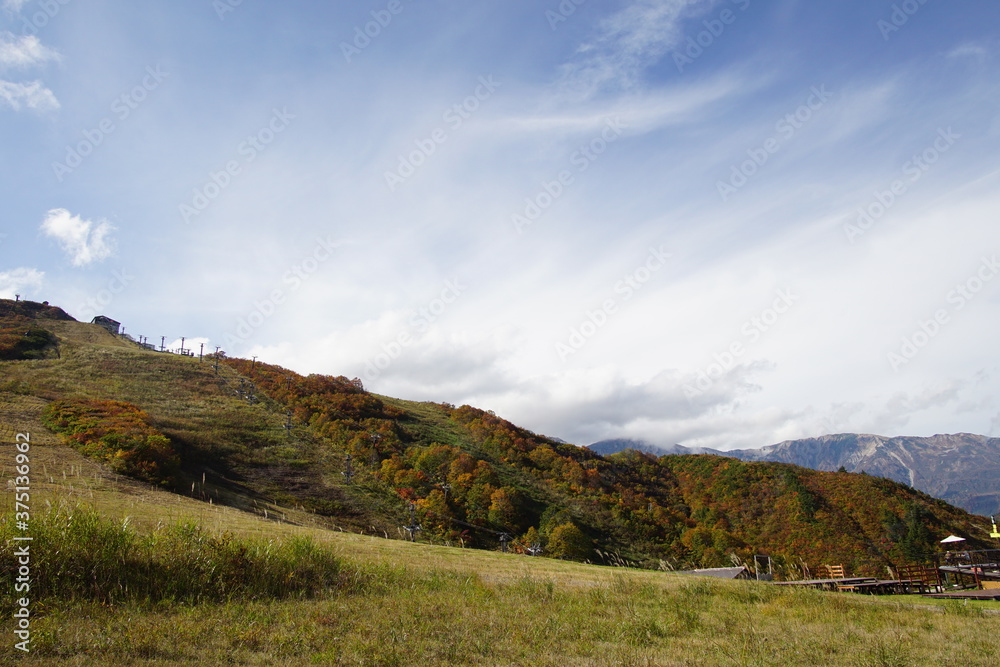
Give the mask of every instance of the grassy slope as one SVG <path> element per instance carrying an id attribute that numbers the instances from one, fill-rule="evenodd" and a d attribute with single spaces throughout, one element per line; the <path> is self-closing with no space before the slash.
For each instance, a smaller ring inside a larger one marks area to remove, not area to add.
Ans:
<path id="1" fill-rule="evenodd" d="M 606 568 L 554 560 L 410 543 L 265 520 L 261 516 L 204 503 L 109 475 L 63 446 L 38 438 L 33 448 L 33 464 L 42 474 L 33 494 L 36 505 L 67 503 L 94 507 L 109 517 L 124 518 L 149 529 L 161 522 L 196 520 L 214 531 L 281 540 L 308 534 L 372 578 L 365 590 L 319 600 L 195 605 L 126 606 L 112 609 L 91 605 L 40 604 L 33 626 L 36 644 L 24 664 L 262 664 L 453 665 L 457 664 L 626 665 L 814 664 L 849 665 L 991 664 L 1000 647 L 995 616 L 984 616 L 984 608 L 1000 613 L 1000 605 L 930 604 L 920 607 L 844 594 L 781 589 L 764 584 L 716 581 L 645 571 Z M 8 641 L 0 649 L 0 660 L 7 661 L 14 654 Z M 1 460 L 11 460 L 12 447 L 0 447 Z M 10 619 L 3 619 L 0 633 L 9 637 Z M 3 520 L 9 520 L 10 507 L 4 507 Z"/>
<path id="2" fill-rule="evenodd" d="M 280 414 L 224 396 L 195 412 L 183 401 L 186 390 L 194 397 L 206 373 L 197 361 L 142 353 L 88 326 L 67 322 L 52 325 L 65 340 L 60 360 L 6 363 L 0 383 L 0 460 L 4 478 L 12 477 L 13 435 L 23 431 L 32 433 L 33 508 L 64 504 L 91 506 L 112 519 L 127 518 L 144 531 L 161 524 L 193 520 L 213 531 L 281 540 L 306 533 L 338 553 L 348 562 L 372 575 L 373 584 L 363 591 L 319 600 L 215 605 L 105 608 L 35 601 L 35 651 L 26 664 L 152 664 L 158 662 L 217 664 L 609 664 L 991 664 L 1000 647 L 994 616 L 983 617 L 983 608 L 996 611 L 1000 605 L 931 604 L 920 608 L 852 596 L 777 589 L 762 585 L 700 580 L 654 572 L 604 568 L 553 560 L 418 544 L 331 530 L 327 519 L 297 509 L 269 504 L 262 495 L 241 489 L 240 470 L 216 471 L 194 495 L 222 496 L 249 511 L 207 503 L 116 476 L 61 444 L 38 420 L 47 398 L 110 393 L 155 409 L 161 429 L 187 435 L 192 447 L 199 447 L 197 428 L 212 427 L 210 412 L 221 409 L 242 415 L 256 433 L 263 421 L 275 434 L 263 442 L 260 455 L 269 461 L 282 460 Z M 461 436 L 436 406 L 393 401 L 411 411 L 431 439 L 444 443 Z M 0 646 L 0 661 L 7 662 L 14 654 L 9 641 Z M 12 497 L 4 499 L 2 521 L 10 521 Z M 4 618 L 0 634 L 10 638 L 11 622 Z M 347 529 L 365 529 L 355 516 Z M 171 385 L 169 396 L 161 392 L 164 381 Z"/>
<path id="3" fill-rule="evenodd" d="M 267 401 L 252 405 L 238 398 L 230 389 L 239 380 L 224 365 L 219 368 L 224 385 L 208 361 L 147 352 L 110 335 L 95 326 L 72 322 L 44 321 L 61 339 L 60 358 L 31 362 L 6 362 L 0 380 L 0 408 L 19 414 L 43 438 L 55 440 L 41 425 L 40 416 L 47 401 L 64 398 L 98 398 L 122 400 L 139 405 L 152 416 L 154 426 L 172 439 L 185 461 L 185 494 L 244 509 L 272 512 L 281 503 L 284 512 L 301 505 L 294 492 L 308 490 L 310 496 L 334 510 L 339 518 L 326 523 L 355 530 L 390 529 L 385 508 L 379 506 L 380 498 L 371 498 L 333 476 L 322 477 L 319 471 L 340 465 L 341 456 L 321 446 L 306 429 L 297 428 L 290 434 L 285 432 L 283 414 Z"/>

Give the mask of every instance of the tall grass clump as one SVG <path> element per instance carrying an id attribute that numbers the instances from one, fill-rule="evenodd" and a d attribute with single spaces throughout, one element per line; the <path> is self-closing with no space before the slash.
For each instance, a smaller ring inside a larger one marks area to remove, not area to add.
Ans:
<path id="1" fill-rule="evenodd" d="M 125 521 L 115 522 L 84 508 L 59 508 L 32 518 L 30 599 L 50 601 L 89 601 L 108 605 L 163 602 L 188 603 L 315 598 L 343 591 L 358 590 L 364 585 L 364 575 L 309 538 L 299 537 L 278 541 L 236 537 L 231 534 L 214 535 L 194 524 L 178 524 L 141 535 Z M 19 566 L 13 550 L 25 544 L 12 542 L 17 531 L 9 520 L 0 520 L 0 567 L 6 590 L 13 590 Z M 8 595 L 2 611 L 13 604 Z"/>

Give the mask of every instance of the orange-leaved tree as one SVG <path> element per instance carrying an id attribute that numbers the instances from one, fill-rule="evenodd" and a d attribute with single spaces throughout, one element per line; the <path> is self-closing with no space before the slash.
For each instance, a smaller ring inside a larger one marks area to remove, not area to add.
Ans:
<path id="1" fill-rule="evenodd" d="M 136 406 L 126 402 L 84 399 L 59 400 L 49 405 L 43 415 L 43 424 L 62 435 L 66 442 L 84 454 L 104 461 L 116 472 L 160 485 L 169 486 L 176 484 L 180 461 L 168 438 L 152 426 L 148 415 Z"/>

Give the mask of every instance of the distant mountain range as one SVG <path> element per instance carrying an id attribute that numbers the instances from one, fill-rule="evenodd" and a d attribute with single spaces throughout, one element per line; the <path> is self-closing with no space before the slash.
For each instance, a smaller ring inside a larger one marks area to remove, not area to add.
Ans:
<path id="1" fill-rule="evenodd" d="M 659 446 L 644 441 L 631 439 L 608 439 L 589 445 L 590 449 L 599 454 L 605 456 L 629 449 L 652 454 L 657 456 L 670 455 L 701 454 L 709 454 L 726 456 L 732 454 L 718 450 L 705 448 L 692 448 L 679 445 Z"/>
<path id="2" fill-rule="evenodd" d="M 594 451 L 605 456 L 628 448 L 657 455 L 704 454 L 732 457 L 747 461 L 764 461 L 789 463 L 821 471 L 835 471 L 843 468 L 849 472 L 863 472 L 901 482 L 976 514 L 989 515 L 1000 513 L 1000 438 L 961 433 L 928 437 L 887 437 L 865 434 L 841 434 L 787 441 L 758 449 L 724 451 L 675 445 L 663 447 L 637 440 L 621 439 L 604 440 L 589 446 Z"/>

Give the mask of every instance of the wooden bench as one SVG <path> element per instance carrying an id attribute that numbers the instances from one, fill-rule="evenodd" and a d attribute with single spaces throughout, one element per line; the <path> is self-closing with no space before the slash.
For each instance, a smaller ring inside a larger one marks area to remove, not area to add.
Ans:
<path id="1" fill-rule="evenodd" d="M 830 580 L 834 580 L 837 591 L 857 592 L 869 588 L 875 584 L 878 580 L 867 577 L 857 577 L 851 578 L 847 576 L 844 566 L 841 564 L 837 565 L 823 565 Z"/>
<path id="2" fill-rule="evenodd" d="M 901 581 L 901 586 L 910 589 L 915 589 L 915 592 L 920 593 L 936 592 L 941 589 L 940 575 L 936 567 L 924 565 L 905 565 L 897 568 L 898 577 Z"/>

